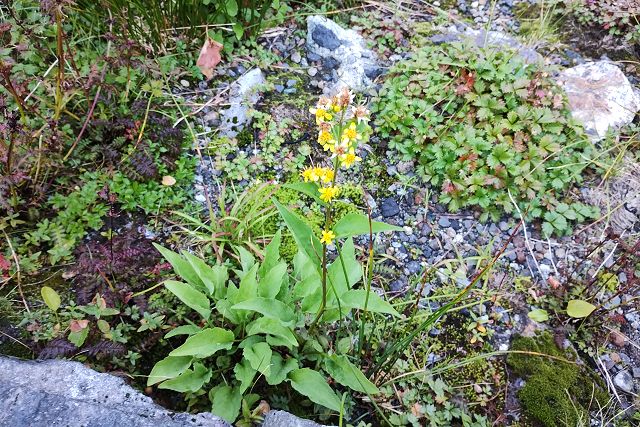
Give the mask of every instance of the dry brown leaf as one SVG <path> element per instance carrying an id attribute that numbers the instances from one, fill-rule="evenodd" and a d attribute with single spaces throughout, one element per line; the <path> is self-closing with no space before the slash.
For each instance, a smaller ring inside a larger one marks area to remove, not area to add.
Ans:
<path id="1" fill-rule="evenodd" d="M 77 320 L 75 319 L 70 322 L 69 329 L 70 327 L 71 332 L 79 332 L 84 329 L 88 326 L 89 321 L 85 319 Z"/>
<path id="2" fill-rule="evenodd" d="M 207 37 L 201 50 L 196 64 L 200 70 L 207 79 L 211 79 L 213 75 L 213 70 L 221 60 L 221 56 L 220 53 L 224 45 L 208 37 Z"/>
<path id="3" fill-rule="evenodd" d="M 175 183 L 176 185 L 176 179 L 173 177 L 169 175 L 165 175 L 162 179 L 162 185 L 167 186 L 173 186 Z"/>

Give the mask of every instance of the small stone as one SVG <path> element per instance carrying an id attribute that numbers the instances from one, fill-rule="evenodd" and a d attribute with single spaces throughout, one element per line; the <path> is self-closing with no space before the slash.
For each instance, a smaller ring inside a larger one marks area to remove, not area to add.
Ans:
<path id="1" fill-rule="evenodd" d="M 190 84 L 189 83 L 187 80 L 182 79 L 181 81 L 180 79 L 180 83 L 183 87 L 188 88 Z"/>
<path id="2" fill-rule="evenodd" d="M 445 228 L 450 226 L 450 220 L 446 217 L 441 217 L 438 222 L 439 226 L 443 227 Z"/>
<path id="3" fill-rule="evenodd" d="M 441 334 L 439 333 L 441 332 L 440 330 L 436 328 L 432 328 L 428 333 L 430 337 L 436 337 Z"/>
<path id="4" fill-rule="evenodd" d="M 617 373 L 613 379 L 614 384 L 621 390 L 628 393 L 632 393 L 634 388 L 632 375 L 628 371 L 624 370 Z"/>
<path id="5" fill-rule="evenodd" d="M 307 52 L 307 57 L 308 61 L 315 62 L 320 60 L 321 58 L 321 56 L 315 53 L 311 52 L 309 52 L 308 54 Z"/>
<path id="6" fill-rule="evenodd" d="M 297 80 L 293 79 L 288 79 L 286 83 L 286 86 L 289 88 L 295 87 L 298 82 Z"/>
<path id="7" fill-rule="evenodd" d="M 296 51 L 291 55 L 291 59 L 295 64 L 300 63 L 301 59 L 302 59 L 300 53 Z"/>
<path id="8" fill-rule="evenodd" d="M 198 194 L 195 196 L 195 200 L 199 202 L 204 203 L 206 200 L 205 196 L 202 194 Z"/>
<path id="9" fill-rule="evenodd" d="M 313 77 L 318 73 L 318 69 L 315 67 L 310 67 L 307 71 L 308 75 L 312 77 Z"/>
<path id="10" fill-rule="evenodd" d="M 283 92 L 285 88 L 284 86 L 280 84 L 276 84 L 275 86 L 274 84 L 274 90 L 275 88 L 276 92 L 281 93 Z"/>
<path id="11" fill-rule="evenodd" d="M 295 88 L 288 88 L 283 91 L 284 94 L 293 94 L 297 92 L 297 89 Z"/>
<path id="12" fill-rule="evenodd" d="M 636 378 L 640 378 L 640 367 L 634 367 L 632 371 L 633 373 L 633 377 Z"/>
<path id="13" fill-rule="evenodd" d="M 387 218 L 392 217 L 400 213 L 400 209 L 396 201 L 392 198 L 387 198 L 382 201 L 380 210 L 383 217 Z"/>

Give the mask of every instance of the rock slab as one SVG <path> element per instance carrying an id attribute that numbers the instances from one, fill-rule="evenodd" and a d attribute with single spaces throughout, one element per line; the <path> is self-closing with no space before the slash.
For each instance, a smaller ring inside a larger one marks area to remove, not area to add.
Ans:
<path id="1" fill-rule="evenodd" d="M 0 357 L 0 427 L 132 427 L 232 427 L 228 423 L 210 413 L 193 414 L 172 412 L 156 404 L 148 397 L 133 389 L 120 378 L 109 374 L 96 372 L 77 362 L 58 360 L 36 361 L 24 361 L 12 358 Z M 263 427 L 322 427 L 316 423 L 301 419 L 282 411 L 271 411 L 265 417 Z"/>
<path id="2" fill-rule="evenodd" d="M 221 123 L 219 129 L 220 135 L 233 138 L 251 121 L 248 115 L 250 107 L 253 107 L 259 99 L 258 87 L 266 83 L 265 76 L 260 68 L 255 68 L 242 76 L 232 84 L 230 91 L 229 101 L 229 107 L 221 112 Z"/>
<path id="3" fill-rule="evenodd" d="M 566 92 L 573 117 L 582 122 L 589 137 L 595 142 L 604 138 L 609 130 L 616 130 L 632 122 L 636 114 L 640 109 L 640 97 L 621 70 L 613 63 L 606 61 L 599 61 L 579 65 L 562 71 L 557 80 Z"/>
<path id="4" fill-rule="evenodd" d="M 345 86 L 355 91 L 361 92 L 373 86 L 373 80 L 382 73 L 376 54 L 371 50 L 367 48 L 363 37 L 355 31 L 350 29 L 345 29 L 331 20 L 322 16 L 314 15 L 307 18 L 307 50 L 312 55 L 316 55 L 321 58 L 326 68 L 335 68 L 334 81 L 325 87 L 325 92 L 330 93 L 336 92 Z M 325 64 L 335 64 L 336 66 L 329 66 Z"/>

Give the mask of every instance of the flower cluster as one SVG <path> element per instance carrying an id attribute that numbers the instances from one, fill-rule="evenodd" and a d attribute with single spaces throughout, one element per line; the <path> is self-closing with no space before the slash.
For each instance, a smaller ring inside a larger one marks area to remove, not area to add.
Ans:
<path id="1" fill-rule="evenodd" d="M 369 113 L 365 106 L 352 105 L 354 96 L 352 92 L 345 88 L 336 95 L 330 98 L 322 96 L 315 107 L 309 110 L 314 116 L 319 129 L 317 141 L 324 150 L 331 153 L 333 168 L 323 167 L 311 167 L 305 170 L 301 174 L 304 181 L 318 184 L 319 198 L 328 204 L 327 209 L 331 209 L 330 203 L 339 195 L 340 190 L 336 183 L 337 173 L 341 167 L 348 169 L 354 164 L 362 160 L 357 154 L 358 143 L 365 141 L 370 131 L 368 123 Z M 321 242 L 326 245 L 332 244 L 335 234 L 330 229 L 331 224 L 327 223 L 321 237 Z"/>

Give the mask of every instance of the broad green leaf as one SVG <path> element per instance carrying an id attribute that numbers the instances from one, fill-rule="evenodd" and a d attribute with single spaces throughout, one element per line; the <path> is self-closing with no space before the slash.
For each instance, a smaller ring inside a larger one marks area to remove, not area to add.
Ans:
<path id="1" fill-rule="evenodd" d="M 167 389 L 179 392 L 195 392 L 201 389 L 211 378 L 212 374 L 211 369 L 206 368 L 203 364 L 194 362 L 193 369 L 188 369 L 177 377 L 165 381 L 158 386 L 159 389 Z"/>
<path id="2" fill-rule="evenodd" d="M 261 264 L 258 271 L 258 277 L 262 279 L 272 269 L 279 264 L 280 260 L 281 231 L 282 230 L 278 230 L 274 236 L 271 241 L 266 247 L 264 251 L 264 259 Z"/>
<path id="3" fill-rule="evenodd" d="M 292 189 L 300 192 L 309 196 L 313 198 L 315 202 L 316 202 L 322 206 L 324 206 L 327 204 L 319 198 L 318 184 L 311 182 L 298 182 L 292 183 L 283 184 L 282 187 Z"/>
<path id="4" fill-rule="evenodd" d="M 358 367 L 351 363 L 346 356 L 340 356 L 333 354 L 325 360 L 325 369 L 334 380 L 343 385 L 350 388 L 355 391 L 368 394 L 376 394 L 380 391 L 372 382 L 368 380 Z"/>
<path id="5" fill-rule="evenodd" d="M 548 320 L 549 318 L 548 313 L 546 310 L 540 309 L 534 309 L 529 312 L 528 315 L 529 318 L 537 322 L 544 322 Z"/>
<path id="6" fill-rule="evenodd" d="M 186 305 L 200 314 L 205 320 L 209 318 L 211 314 L 210 301 L 205 295 L 190 285 L 191 284 L 169 280 L 164 283 L 166 288 L 182 301 Z"/>
<path id="7" fill-rule="evenodd" d="M 322 251 L 322 246 L 317 236 L 315 236 L 310 226 L 287 208 L 274 199 L 272 200 L 292 234 L 299 248 L 302 249 L 310 260 L 314 261 L 314 264 L 319 271 L 320 265 L 319 263 Z"/>
<path id="8" fill-rule="evenodd" d="M 387 231 L 400 231 L 404 230 L 400 227 L 388 224 L 382 222 L 372 221 L 370 229 L 369 219 L 366 215 L 355 213 L 351 213 L 346 215 L 334 225 L 333 230 L 337 237 L 338 238 L 350 237 L 358 235 L 369 234 L 371 229 L 374 234 L 377 233 Z"/>
<path id="9" fill-rule="evenodd" d="M 242 320 L 238 312 L 231 308 L 233 303 L 227 299 L 222 299 L 217 302 L 215 308 L 222 316 L 230 321 L 235 325 L 236 325 L 242 322 Z"/>
<path id="10" fill-rule="evenodd" d="M 227 385 L 221 385 L 211 389 L 209 393 L 209 398 L 212 403 L 212 413 L 222 418 L 229 423 L 233 423 L 239 415 L 241 404 L 242 396 L 238 388 L 233 388 Z"/>
<path id="11" fill-rule="evenodd" d="M 56 312 L 59 308 L 61 304 L 61 299 L 58 293 L 52 288 L 44 285 L 41 289 L 41 293 L 43 300 L 48 307 L 51 311 Z"/>
<path id="12" fill-rule="evenodd" d="M 332 262 L 328 269 L 329 286 L 334 286 L 338 295 L 341 295 L 353 287 L 362 277 L 362 269 L 355 256 L 355 250 L 352 238 L 347 238 L 340 251 L 341 257 L 339 256 Z M 334 292 L 329 292 L 330 296 Z"/>
<path id="13" fill-rule="evenodd" d="M 574 318 L 583 318 L 589 316 L 597 307 L 587 301 L 579 300 L 569 300 L 567 307 L 567 314 Z"/>
<path id="14" fill-rule="evenodd" d="M 281 383 L 286 379 L 288 374 L 293 370 L 298 368 L 298 361 L 294 358 L 289 358 L 285 361 L 280 354 L 273 352 L 271 359 L 271 365 L 270 374 L 266 376 L 267 383 L 270 385 L 277 385 Z"/>
<path id="15" fill-rule="evenodd" d="M 341 403 L 340 399 L 327 383 L 326 379 L 318 372 L 309 368 L 302 368 L 291 371 L 288 375 L 288 379 L 291 383 L 292 387 L 301 394 L 307 397 L 313 402 L 328 408 L 336 412 L 340 411 Z"/>
<path id="16" fill-rule="evenodd" d="M 225 285 L 228 278 L 228 273 L 226 267 L 219 265 L 211 267 L 206 264 L 203 260 L 189 253 L 185 252 L 182 254 L 187 260 L 202 282 L 209 295 L 213 295 L 216 289 L 224 288 Z"/>
<path id="17" fill-rule="evenodd" d="M 188 283 L 198 288 L 204 290 L 205 286 L 189 262 L 180 255 L 153 242 L 154 246 L 171 265 L 177 274 Z"/>
<path id="18" fill-rule="evenodd" d="M 366 301 L 367 305 L 367 311 L 388 314 L 395 316 L 399 316 L 399 313 L 387 302 L 380 297 L 373 291 L 369 292 L 368 302 L 367 299 L 367 290 L 361 289 L 347 291 L 341 295 L 340 299 L 343 306 L 360 310 L 364 310 Z"/>
<path id="19" fill-rule="evenodd" d="M 191 335 L 195 334 L 201 330 L 201 328 L 197 326 L 193 325 L 184 325 L 175 328 L 170 331 L 166 334 L 164 338 L 170 338 L 175 336 L 184 335 Z"/>
<path id="20" fill-rule="evenodd" d="M 239 303 L 231 307 L 233 310 L 247 310 L 259 313 L 267 317 L 280 320 L 284 326 L 294 326 L 296 318 L 294 310 L 293 309 L 280 301 L 273 299 L 269 299 L 260 297 L 256 297 Z"/>
<path id="21" fill-rule="evenodd" d="M 236 1 L 237 0 L 226 0 L 226 10 L 227 14 L 231 17 L 235 17 L 237 15 L 238 11 L 238 5 Z"/>
<path id="22" fill-rule="evenodd" d="M 260 317 L 247 325 L 246 332 L 248 336 L 259 334 L 271 335 L 282 338 L 289 348 L 298 346 L 297 340 L 290 328 L 283 326 L 280 320 L 264 317 Z"/>
<path id="23" fill-rule="evenodd" d="M 85 327 L 79 331 L 74 332 L 70 332 L 67 338 L 67 339 L 77 347 L 81 347 L 84 343 L 88 335 L 89 329 L 89 327 Z"/>
<path id="24" fill-rule="evenodd" d="M 236 364 L 234 368 L 234 372 L 236 380 L 240 382 L 240 394 L 244 394 L 244 393 L 251 385 L 254 379 L 255 375 L 257 371 L 251 367 L 250 362 L 246 359 L 242 359 L 241 362 Z"/>
<path id="25" fill-rule="evenodd" d="M 192 357 L 188 356 L 177 357 L 169 356 L 156 363 L 148 377 L 147 386 L 150 386 L 165 380 L 177 377 L 188 369 L 192 361 Z"/>
<path id="26" fill-rule="evenodd" d="M 232 28 L 237 39 L 240 40 L 242 37 L 244 33 L 244 28 L 240 23 L 236 22 L 233 26 Z"/>
<path id="27" fill-rule="evenodd" d="M 251 367 L 265 376 L 270 374 L 270 366 L 272 351 L 269 345 L 265 342 L 259 342 L 249 347 L 244 347 L 243 354 L 244 358 L 249 361 Z"/>
<path id="28" fill-rule="evenodd" d="M 255 265 L 255 257 L 247 250 L 240 245 L 237 249 L 239 253 L 240 257 L 240 262 L 242 269 L 242 273 L 246 273 Z M 238 276 L 243 278 L 242 274 Z"/>
<path id="29" fill-rule="evenodd" d="M 206 329 L 188 338 L 185 343 L 171 352 L 169 356 L 193 356 L 199 358 L 205 358 L 210 356 L 220 350 L 227 350 L 232 347 L 235 334 L 231 331 L 216 327 Z"/>
<path id="30" fill-rule="evenodd" d="M 281 286 L 287 273 L 287 266 L 285 262 L 281 262 L 275 266 L 259 281 L 258 290 L 258 295 L 261 297 L 275 299 L 281 290 Z"/>
<path id="31" fill-rule="evenodd" d="M 239 285 L 238 292 L 234 299 L 231 301 L 238 303 L 250 299 L 257 297 L 258 284 L 256 275 L 259 266 L 258 264 L 254 264 L 241 280 Z"/>

